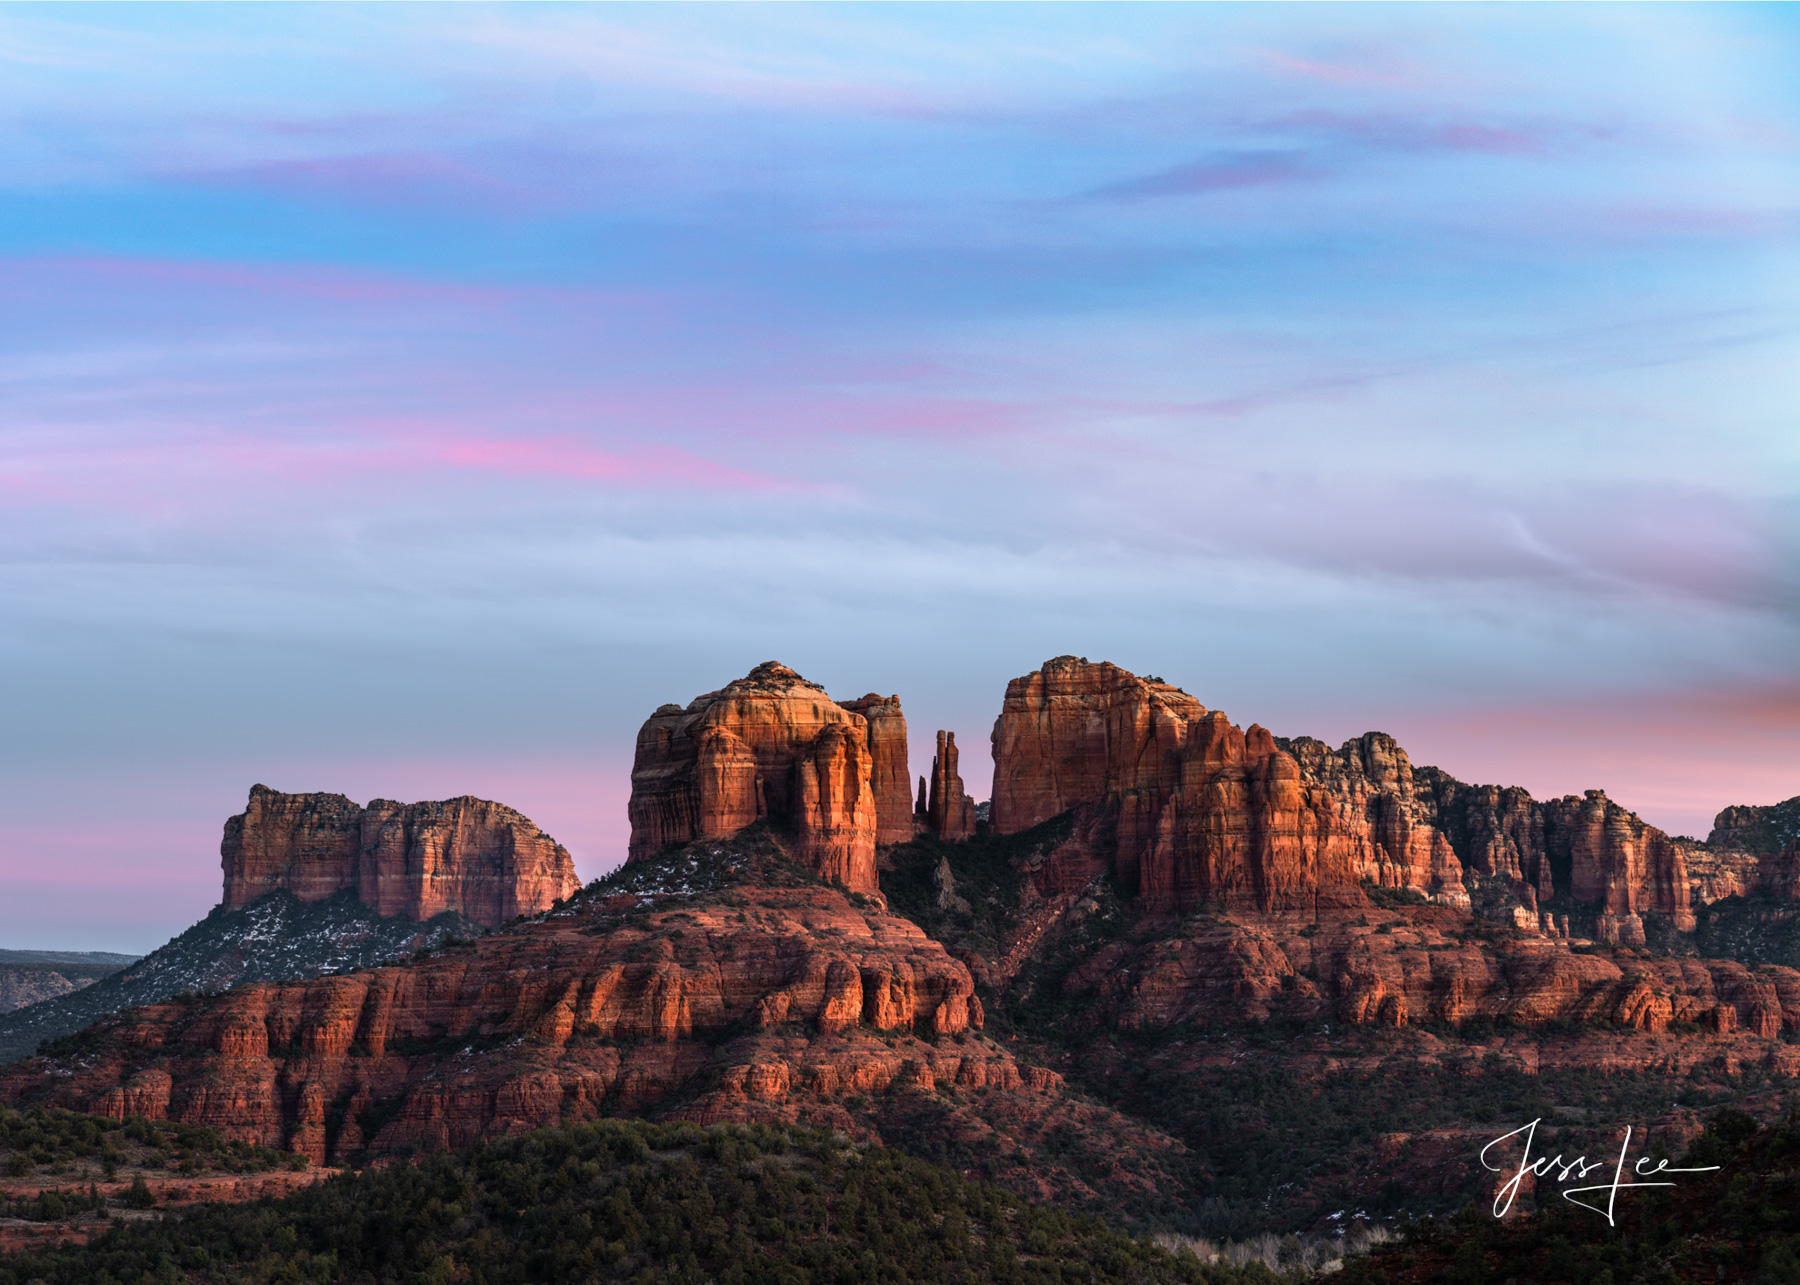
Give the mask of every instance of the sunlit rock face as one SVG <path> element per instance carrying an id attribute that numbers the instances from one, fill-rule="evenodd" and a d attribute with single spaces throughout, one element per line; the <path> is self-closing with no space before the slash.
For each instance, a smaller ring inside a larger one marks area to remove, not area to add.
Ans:
<path id="1" fill-rule="evenodd" d="M 1696 906 L 1758 890 L 1791 897 L 1800 885 L 1800 802 L 1725 810 L 1708 843 L 1669 836 L 1596 791 L 1538 802 L 1522 789 L 1464 783 L 1433 767 L 1415 769 L 1393 737 L 1372 731 L 1335 749 L 1311 738 L 1278 739 L 1256 724 L 1244 730 L 1167 682 L 1065 655 L 1010 683 L 994 732 L 993 827 L 999 834 L 1017 833 L 1070 810 L 1077 815 L 1076 835 L 1033 875 L 1044 892 L 1067 891 L 1107 869 L 1126 882 L 1146 911 L 1188 910 L 1205 905 L 1278 912 L 1362 905 L 1366 888 L 1415 891 L 1435 904 L 1467 908 L 1477 879 L 1503 891 L 1505 902 L 1494 913 L 1526 931 L 1568 935 L 1543 904 L 1557 900 L 1602 941 L 1643 945 L 1646 914 L 1663 915 L 1677 931 L 1694 930 Z"/>
<path id="2" fill-rule="evenodd" d="M 994 734 L 993 826 L 1000 833 L 1017 833 L 1072 808 L 1085 812 L 1090 843 L 1066 845 L 1058 859 L 1091 868 L 1100 858 L 1094 845 L 1108 846 L 1113 870 L 1150 910 L 1187 910 L 1207 903 L 1262 911 L 1362 904 L 1361 882 L 1415 888 L 1447 904 L 1468 904 L 1455 855 L 1445 838 L 1422 819 L 1413 798 L 1410 765 L 1391 739 L 1376 734 L 1336 755 L 1313 741 L 1296 757 L 1258 725 L 1244 730 L 1168 682 L 1138 677 L 1111 664 L 1061 656 L 1011 683 Z M 1066 884 L 1065 872 L 1051 868 L 1045 881 Z"/>
<path id="3" fill-rule="evenodd" d="M 503 805 L 470 797 L 410 804 L 378 799 L 362 808 L 340 794 L 287 794 L 259 785 L 252 788 L 245 812 L 226 821 L 221 848 L 224 884 L 222 901 L 227 910 L 245 906 L 276 890 L 286 890 L 303 901 L 322 901 L 347 888 L 380 914 L 426 920 L 451 911 L 489 927 L 547 908 L 580 887 L 570 854 L 523 815 Z"/>
<path id="4" fill-rule="evenodd" d="M 120 1117 L 136 1114 L 216 1127 L 227 1136 L 287 1148 L 322 1162 L 377 1151 L 440 1148 L 556 1123 L 652 1109 L 673 1097 L 696 1119 L 816 1118 L 844 1123 L 834 1098 L 908 1088 L 1053 1093 L 1060 1080 L 979 1037 L 984 1015 L 969 970 L 913 924 L 839 888 L 732 884 L 728 897 L 686 890 L 679 862 L 646 860 L 637 893 L 583 893 L 562 909 L 402 964 L 306 981 L 247 985 L 220 994 L 180 996 L 125 1012 L 98 1025 L 69 1073 L 46 1075 L 42 1060 L 0 1071 L 0 1102 L 49 1101 Z"/>
<path id="5" fill-rule="evenodd" d="M 894 776 L 895 764 L 905 764 L 904 723 L 896 697 L 881 703 L 874 721 L 834 701 L 818 686 L 777 662 L 766 662 L 721 690 L 697 697 L 686 707 L 663 705 L 645 722 L 638 736 L 629 809 L 632 830 L 628 860 L 637 861 L 693 839 L 728 839 L 762 819 L 793 839 L 795 859 L 822 877 L 858 892 L 877 893 L 875 850 L 884 826 L 876 774 L 888 796 L 905 789 L 905 775 Z M 887 829 L 898 835 L 897 801 L 889 797 Z"/>

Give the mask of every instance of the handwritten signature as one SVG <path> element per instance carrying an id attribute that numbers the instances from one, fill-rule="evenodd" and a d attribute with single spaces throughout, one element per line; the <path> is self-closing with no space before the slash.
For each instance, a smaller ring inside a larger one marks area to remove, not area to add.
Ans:
<path id="1" fill-rule="evenodd" d="M 1504 1173 L 1507 1169 L 1488 1162 L 1488 1153 L 1509 1140 L 1524 1135 L 1522 1157 L 1515 1173 L 1496 1193 L 1493 1210 L 1495 1218 L 1503 1218 L 1511 1208 L 1523 1180 L 1528 1173 L 1541 1179 L 1555 1171 L 1553 1181 L 1559 1184 L 1586 1177 L 1593 1171 L 1605 1168 L 1609 1161 L 1589 1160 L 1583 1155 L 1567 1161 L 1561 1156 L 1533 1159 L 1530 1150 L 1541 1118 L 1492 1141 L 1480 1153 L 1480 1163 L 1491 1172 Z M 1622 1190 L 1650 1187 L 1673 1187 L 1676 1183 L 1668 1181 L 1629 1181 L 1624 1177 L 1633 1128 L 1627 1125 L 1611 1182 L 1562 1190 L 1561 1195 L 1571 1202 L 1599 1213 L 1613 1226 L 1617 1194 Z M 1689 1168 L 1672 1168 L 1667 1158 L 1658 1159 L 1654 1168 L 1645 1171 L 1652 1158 L 1644 1155 L 1632 1167 L 1632 1173 L 1641 1179 L 1661 1174 L 1706 1172 L 1719 1169 L 1718 1165 Z M 1604 1207 L 1576 1197 L 1595 1192 L 1607 1192 Z"/>

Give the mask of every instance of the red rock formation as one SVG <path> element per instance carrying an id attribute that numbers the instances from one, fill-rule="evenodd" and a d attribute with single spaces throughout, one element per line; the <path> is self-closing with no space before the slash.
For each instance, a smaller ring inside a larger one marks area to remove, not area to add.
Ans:
<path id="1" fill-rule="evenodd" d="M 1726 809 L 1708 845 L 1670 837 L 1596 792 L 1539 803 L 1522 790 L 1466 785 L 1435 768 L 1414 770 L 1404 750 L 1388 735 L 1371 732 L 1334 750 L 1309 737 L 1279 742 L 1255 726 L 1247 734 L 1160 680 L 1141 680 L 1112 665 L 1062 657 L 1011 683 L 995 731 L 994 829 L 1011 834 L 1076 808 L 1081 836 L 1033 874 L 1041 892 L 1068 891 L 1107 866 L 1137 891 L 1146 910 L 1184 910 L 1207 903 L 1272 910 L 1356 905 L 1362 885 L 1417 891 L 1440 905 L 1469 906 L 1464 872 L 1490 882 L 1489 913 L 1527 930 L 1550 932 L 1539 904 L 1558 898 L 1575 905 L 1576 931 L 1629 945 L 1645 941 L 1643 914 L 1655 911 L 1683 932 L 1695 928 L 1695 906 L 1752 889 L 1800 895 L 1800 843 L 1777 852 L 1800 823 L 1800 806 Z M 1755 842 L 1755 852 L 1728 845 Z"/>
<path id="2" fill-rule="evenodd" d="M 1725 808 L 1716 817 L 1708 842 L 1713 847 L 1767 854 L 1800 848 L 1800 795 L 1777 804 L 1765 806 L 1740 805 Z"/>
<path id="3" fill-rule="evenodd" d="M 1011 681 L 993 733 L 994 779 L 991 822 L 997 834 L 1023 831 L 1079 805 L 1102 802 L 1110 796 L 1131 800 L 1130 819 L 1120 821 L 1128 831 L 1156 810 L 1154 801 L 1174 792 L 1179 771 L 1174 759 L 1188 722 L 1208 712 L 1196 699 L 1160 680 L 1139 678 L 1109 663 L 1090 663 L 1084 658 L 1061 656 L 1046 662 L 1039 671 Z"/>
<path id="4" fill-rule="evenodd" d="M 1468 914 L 1441 907 L 1404 907 L 1322 917 L 1226 915 L 1199 932 L 1146 947 L 1126 942 L 1095 955 L 1070 977 L 1071 998 L 1086 993 L 1094 1004 L 1089 1020 L 1114 1020 L 1128 1028 L 1159 1028 L 1187 1021 L 1260 1020 L 1276 1015 L 1394 1026 L 1453 1025 L 1477 1018 L 1503 1020 L 1520 1029 L 1569 1020 L 1661 1036 L 1676 1022 L 1773 1041 L 1800 1028 L 1800 972 L 1725 961 L 1645 957 L 1633 951 L 1574 953 L 1565 942 L 1499 933 L 1472 933 Z M 1783 1046 L 1749 1050 L 1749 1061 L 1774 1056 L 1791 1072 L 1800 1069 L 1800 1051 Z M 1672 1034 L 1644 1055 L 1646 1065 L 1669 1057 L 1678 1043 Z M 1694 1062 L 1717 1054 L 1701 1046 L 1673 1056 Z"/>
<path id="5" fill-rule="evenodd" d="M 867 724 L 867 740 L 872 762 L 871 784 L 875 797 L 877 819 L 876 842 L 880 845 L 908 842 L 914 835 L 913 802 L 911 795 L 906 722 L 897 696 L 884 697 L 871 693 L 859 699 L 841 702 L 843 708 L 864 717 Z"/>
<path id="6" fill-rule="evenodd" d="M 1470 903 L 1462 882 L 1463 866 L 1447 836 L 1433 822 L 1435 812 L 1428 797 L 1422 799 L 1408 755 L 1389 735 L 1372 731 L 1346 743 L 1334 754 L 1312 738 L 1298 738 L 1289 746 L 1300 768 L 1301 779 L 1309 788 L 1323 791 L 1334 805 L 1336 830 L 1333 841 L 1354 880 L 1384 888 L 1415 890 L 1442 904 L 1466 906 Z"/>
<path id="7" fill-rule="evenodd" d="M 407 805 L 378 798 L 363 809 L 339 794 L 282 794 L 259 784 L 252 788 L 245 812 L 226 821 L 221 848 L 225 907 L 240 907 L 280 888 L 305 901 L 318 901 L 348 887 L 378 913 L 426 919 L 451 910 L 492 928 L 515 916 L 541 911 L 580 887 L 568 852 L 519 813 L 502 805 L 469 797 Z"/>
<path id="8" fill-rule="evenodd" d="M 1001 833 L 1018 832 L 1072 807 L 1093 812 L 1083 827 L 1104 845 L 1111 830 L 1112 868 L 1137 891 L 1146 909 L 1186 910 L 1205 903 L 1273 909 L 1363 904 L 1360 883 L 1416 888 L 1451 904 L 1467 904 L 1455 855 L 1445 837 L 1423 821 L 1411 797 L 1411 768 L 1392 740 L 1375 733 L 1337 757 L 1310 741 L 1295 758 L 1257 725 L 1245 733 L 1177 688 L 1105 665 L 1063 656 L 1011 684 L 995 733 L 994 827 Z M 1047 863 L 1039 884 L 1067 885 L 1064 873 Z M 1080 865 L 1093 865 L 1094 853 L 1068 854 Z"/>
<path id="9" fill-rule="evenodd" d="M 940 730 L 937 734 L 937 753 L 934 757 L 929 788 L 924 794 L 924 811 L 928 827 L 937 837 L 947 840 L 963 840 L 974 835 L 976 828 L 976 814 L 974 801 L 968 797 L 958 770 L 958 753 L 953 733 Z"/>
<path id="10" fill-rule="evenodd" d="M 968 970 L 908 920 L 855 904 L 840 889 L 739 885 L 727 897 L 597 898 L 421 961 L 307 982 L 251 985 L 207 998 L 189 997 L 125 1012 L 98 1026 L 79 1070 L 46 1076 L 42 1059 L 0 1071 L 0 1101 L 53 1100 L 115 1116 L 138 1114 L 218 1127 L 226 1136 L 296 1149 L 317 1162 L 362 1151 L 451 1146 L 540 1125 L 638 1109 L 684 1093 L 683 1115 L 702 1120 L 754 1118 L 766 1108 L 823 1111 L 838 1094 L 880 1095 L 902 1085 L 1054 1091 L 1055 1075 L 1023 1066 L 978 1034 L 983 1014 Z"/>
<path id="11" fill-rule="evenodd" d="M 857 892 L 876 892 L 875 847 L 883 824 L 877 780 L 888 795 L 888 833 L 898 833 L 897 800 L 904 796 L 904 723 L 896 697 L 880 702 L 878 733 L 864 716 L 832 701 L 823 689 L 776 662 L 767 662 L 721 690 L 698 697 L 685 709 L 671 704 L 660 707 L 640 730 L 632 776 L 630 860 L 639 860 L 693 839 L 728 839 L 763 817 L 796 838 L 796 860 Z"/>

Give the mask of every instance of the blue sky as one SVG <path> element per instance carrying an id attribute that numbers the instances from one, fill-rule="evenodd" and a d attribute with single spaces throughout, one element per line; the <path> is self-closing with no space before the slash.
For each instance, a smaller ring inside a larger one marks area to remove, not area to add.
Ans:
<path id="1" fill-rule="evenodd" d="M 1794 10 L 1775 6 L 9 6 L 0 16 L 0 632 L 8 723 L 0 790 L 0 945 L 148 948 L 215 900 L 217 828 L 253 784 L 411 799 L 473 793 L 517 805 L 569 845 L 589 877 L 623 856 L 625 776 L 640 719 L 777 657 L 841 695 L 900 693 L 920 747 L 937 726 L 957 730 L 972 791 L 987 793 L 981 746 L 1007 679 L 1067 651 L 1166 676 L 1239 721 L 1338 740 L 1377 726 L 1464 779 L 1523 784 L 1542 797 L 1599 786 L 1658 825 L 1702 834 L 1718 807 L 1800 794 L 1800 114 Z"/>

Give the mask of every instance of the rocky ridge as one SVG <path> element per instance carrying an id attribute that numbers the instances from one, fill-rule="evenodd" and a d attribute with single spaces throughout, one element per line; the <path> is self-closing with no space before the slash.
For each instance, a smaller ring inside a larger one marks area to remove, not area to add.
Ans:
<path id="1" fill-rule="evenodd" d="M 1000 834 L 1017 833 L 1066 811 L 1078 817 L 1078 834 L 1037 876 L 1042 892 L 1076 888 L 1104 869 L 1124 880 L 1147 912 L 1184 912 L 1208 905 L 1273 913 L 1362 907 L 1365 888 L 1409 891 L 1437 904 L 1468 909 L 1480 892 L 1484 910 L 1531 934 L 1645 945 L 1645 914 L 1665 916 L 1677 932 L 1693 932 L 1696 906 L 1759 891 L 1790 898 L 1800 891 L 1800 846 L 1776 850 L 1791 827 L 1790 806 L 1726 809 L 1709 844 L 1668 836 L 1597 792 L 1539 802 L 1521 789 L 1465 784 L 1434 767 L 1416 768 L 1392 737 L 1373 731 L 1334 750 L 1313 738 L 1278 738 L 1254 723 L 1246 731 L 1161 679 L 1142 679 L 1110 664 L 1065 655 L 1010 683 L 994 732 L 993 828 Z"/>
<path id="2" fill-rule="evenodd" d="M 916 808 L 910 791 L 906 724 L 898 696 L 869 695 L 841 703 L 785 665 L 772 661 L 686 705 L 664 704 L 650 716 L 638 733 L 632 776 L 628 861 L 640 860 L 693 841 L 727 839 L 762 821 L 786 837 L 796 860 L 821 877 L 860 894 L 877 891 L 876 847 L 908 841 L 921 829 L 963 838 L 975 831 L 974 805 L 962 788 L 953 736 L 940 731 L 931 783 L 923 782 Z"/>
<path id="3" fill-rule="evenodd" d="M 1272 1110 L 1267 1089 L 1232 1078 L 1260 1041 L 1296 1039 L 1286 1094 L 1308 1095 L 1352 1063 L 1458 1066 L 1451 1080 L 1649 1076 L 1668 1127 L 1668 1095 L 1800 1072 L 1800 971 L 1633 948 L 1651 929 L 1676 933 L 1748 889 L 1773 897 L 1794 865 L 1786 854 L 1670 838 L 1595 792 L 1540 803 L 1521 790 L 1462 784 L 1374 732 L 1339 747 L 1237 725 L 1170 684 L 1065 656 L 1012 683 L 994 733 L 995 781 L 989 825 L 975 824 L 947 733 L 903 843 L 893 801 L 906 733 L 896 697 L 840 703 L 774 663 L 684 707 L 662 706 L 643 727 L 633 777 L 631 860 L 611 878 L 503 932 L 405 964 L 138 1008 L 0 1078 L 0 1099 L 57 1101 L 111 1113 L 160 1112 L 329 1161 L 471 1140 L 603 1113 L 824 1124 L 920 1150 L 952 1145 L 1016 1189 L 1078 1202 L 1129 1197 L 1186 1217 L 1228 1187 L 1238 1216 L 1272 1216 L 1250 1169 L 1230 1174 L 1210 1093 L 1249 1120 Z M 1414 1140 L 1361 1140 L 1349 1161 L 1396 1174 L 1427 1154 L 1439 1169 L 1493 1117 L 1469 1114 Z M 1317 1175 L 1288 1174 L 1295 1191 L 1333 1192 Z"/>

